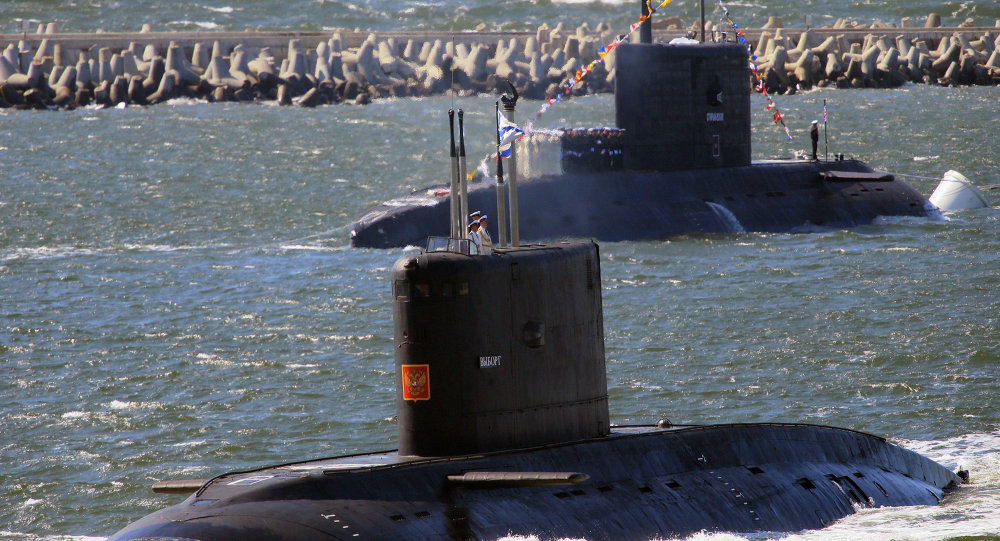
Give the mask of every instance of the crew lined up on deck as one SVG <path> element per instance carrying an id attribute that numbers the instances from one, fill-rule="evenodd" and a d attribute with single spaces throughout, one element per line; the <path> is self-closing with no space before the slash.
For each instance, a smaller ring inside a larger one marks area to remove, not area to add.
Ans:
<path id="1" fill-rule="evenodd" d="M 491 237 L 487 229 L 488 221 L 488 216 L 483 214 L 479 211 L 475 211 L 469 215 L 470 221 L 468 228 L 469 232 L 467 237 L 470 241 L 470 246 L 469 251 L 470 255 L 490 255 L 493 251 L 493 246 Z"/>
<path id="2" fill-rule="evenodd" d="M 488 216 L 479 211 L 475 211 L 469 215 L 470 221 L 468 228 L 468 238 L 470 242 L 469 251 L 470 255 L 490 255 L 493 251 L 493 246 L 491 236 L 487 230 L 488 220 Z"/>

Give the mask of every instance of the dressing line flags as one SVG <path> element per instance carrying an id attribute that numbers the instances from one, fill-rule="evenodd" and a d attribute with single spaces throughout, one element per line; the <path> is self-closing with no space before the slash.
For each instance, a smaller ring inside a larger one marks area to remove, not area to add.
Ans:
<path id="1" fill-rule="evenodd" d="M 749 67 L 757 82 L 755 89 L 763 95 L 768 101 L 766 108 L 773 113 L 772 117 L 775 124 L 780 124 L 784 129 L 788 141 L 792 140 L 791 134 L 780 113 L 776 104 L 768 93 L 763 79 L 756 64 L 757 58 L 753 53 L 749 42 L 745 39 L 744 34 L 732 18 L 728 10 L 721 0 L 718 0 L 719 5 L 725 15 L 725 19 L 733 29 L 740 44 L 746 46 L 749 59 Z"/>
<path id="2" fill-rule="evenodd" d="M 568 95 L 576 83 L 593 71 L 596 66 L 604 61 L 605 56 L 618 45 L 629 41 L 629 36 L 654 13 L 659 9 L 673 2 L 673 0 L 662 0 L 657 7 L 653 7 L 652 0 L 644 0 L 648 13 L 641 15 L 638 21 L 630 25 L 628 32 L 619 36 L 611 43 L 606 46 L 602 46 L 597 53 L 599 58 L 592 61 L 581 69 L 577 69 L 574 76 L 560 86 L 560 91 L 553 97 L 548 97 L 540 109 L 535 115 L 536 120 L 554 104 L 562 103 L 561 94 Z"/>
<path id="3" fill-rule="evenodd" d="M 577 70 L 573 77 L 561 85 L 555 96 L 547 97 L 538 111 L 533 115 L 536 120 L 550 108 L 554 105 L 562 103 L 562 95 L 569 97 L 571 89 L 583 78 L 593 71 L 616 46 L 629 41 L 629 37 L 643 23 L 647 20 L 659 9 L 671 4 L 674 0 L 659 0 L 659 4 L 654 7 L 653 0 L 643 0 L 648 12 L 640 16 L 639 20 L 631 25 L 626 33 L 620 35 L 611 43 L 599 49 L 597 58 L 582 68 Z M 717 1 L 725 16 L 725 20 L 734 29 L 738 42 L 747 47 L 749 67 L 757 82 L 754 88 L 767 99 L 767 109 L 771 112 L 774 123 L 782 126 L 788 141 L 792 141 L 792 136 L 776 104 L 765 88 L 764 80 L 759 72 L 756 64 L 757 58 L 752 52 L 743 32 L 732 18 L 727 8 L 722 0 Z M 530 121 L 528 127 L 529 131 L 531 127 Z"/>

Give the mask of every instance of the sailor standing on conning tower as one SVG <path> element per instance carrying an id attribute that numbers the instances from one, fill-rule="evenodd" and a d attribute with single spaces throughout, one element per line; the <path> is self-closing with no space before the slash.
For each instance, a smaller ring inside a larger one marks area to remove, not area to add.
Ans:
<path id="1" fill-rule="evenodd" d="M 477 219 L 469 223 L 468 227 L 469 251 L 469 255 L 481 255 L 481 239 L 478 232 L 479 230 L 479 220 Z"/>
<path id="2" fill-rule="evenodd" d="M 492 253 L 492 241 L 487 229 L 488 215 L 482 215 L 479 219 L 479 228 L 477 232 L 480 239 L 480 253 L 483 255 L 488 255 Z"/>
<path id="3" fill-rule="evenodd" d="M 811 129 L 810 134 L 812 145 L 812 160 L 818 160 L 818 156 L 817 151 L 819 135 L 818 130 L 818 121 L 814 119 L 811 123 Z"/>

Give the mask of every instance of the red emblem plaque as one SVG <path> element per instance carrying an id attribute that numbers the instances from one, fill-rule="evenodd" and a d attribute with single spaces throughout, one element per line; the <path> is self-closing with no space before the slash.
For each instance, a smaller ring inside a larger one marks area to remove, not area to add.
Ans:
<path id="1" fill-rule="evenodd" d="M 405 364 L 401 366 L 403 389 L 403 396 L 404 400 L 412 400 L 417 401 L 430 399 L 429 372 L 429 365 L 425 364 L 417 365 L 407 365 Z"/>

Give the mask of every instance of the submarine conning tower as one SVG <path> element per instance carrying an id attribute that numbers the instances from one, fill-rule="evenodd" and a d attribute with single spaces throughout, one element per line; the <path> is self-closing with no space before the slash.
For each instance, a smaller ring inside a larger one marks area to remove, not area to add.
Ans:
<path id="1" fill-rule="evenodd" d="M 624 131 L 624 169 L 636 171 L 671 171 L 723 167 L 747 166 L 751 163 L 750 76 L 747 47 L 735 43 L 657 44 L 622 44 L 617 47 L 615 92 L 616 126 Z"/>
<path id="2" fill-rule="evenodd" d="M 401 257 L 392 268 L 394 333 L 399 454 L 407 456 L 446 456 L 512 449 L 598 437 L 610 434 L 598 246 L 592 242 L 537 245 L 496 251 L 492 256 L 472 256 L 451 252 L 429 252 Z"/>

